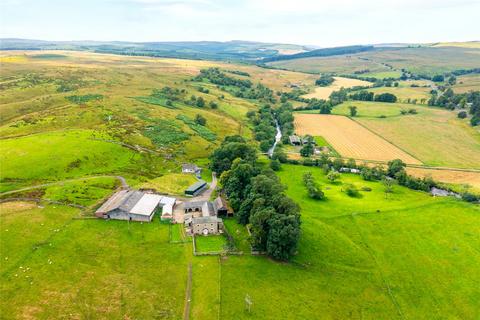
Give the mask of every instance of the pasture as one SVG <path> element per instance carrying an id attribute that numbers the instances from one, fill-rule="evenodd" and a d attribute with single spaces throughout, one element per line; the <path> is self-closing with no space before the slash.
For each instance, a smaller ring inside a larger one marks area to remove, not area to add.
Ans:
<path id="1" fill-rule="evenodd" d="M 165 187 L 161 178 L 178 170 L 181 163 L 206 158 L 226 135 L 241 134 L 248 138 L 251 134 L 246 113 L 257 108 L 257 102 L 235 97 L 212 84 L 190 81 L 201 69 L 210 67 L 247 72 L 248 76 L 228 74 L 233 77 L 247 78 L 255 84 L 260 82 L 278 91 L 289 91 L 292 84 L 305 85 L 312 83 L 316 76 L 296 72 L 266 69 L 260 67 L 208 61 L 122 56 L 84 52 L 54 51 L 45 51 L 40 54 L 34 51 L 9 51 L 0 53 L 2 72 L 0 99 L 0 148 L 5 151 L 0 154 L 2 163 L 1 182 L 1 192 L 43 182 L 54 181 L 93 175 L 123 175 L 136 184 L 155 188 L 160 191 L 177 194 L 188 181 L 180 181 L 174 186 Z M 152 102 L 152 93 L 165 87 L 177 89 L 179 100 L 174 101 L 171 106 L 166 105 L 167 99 L 162 97 Z M 185 104 L 191 96 L 204 98 L 205 108 Z M 205 126 L 199 125 L 192 120 L 199 114 L 207 120 Z M 198 92 L 201 84 L 209 92 Z M 215 103 L 217 108 L 211 108 L 209 103 Z"/>
<path id="2" fill-rule="evenodd" d="M 360 72 L 362 74 L 390 72 L 398 71 L 404 69 L 414 73 L 432 76 L 436 74 L 450 72 L 456 70 L 477 68 L 480 51 L 477 47 L 447 47 L 440 46 L 436 47 L 424 47 L 410 48 L 406 47 L 396 48 L 386 48 L 349 55 L 342 55 L 336 56 L 304 58 L 271 62 L 269 65 L 290 70 L 305 72 L 323 73 L 352 74 Z M 387 68 L 384 64 L 391 66 Z"/>
<path id="3" fill-rule="evenodd" d="M 417 192 L 398 186 L 386 199 L 381 183 L 363 181 L 357 176 L 343 173 L 338 183 L 329 183 L 320 168 L 284 165 L 277 175 L 288 186 L 287 193 L 301 206 L 302 222 L 302 235 L 297 254 L 291 263 L 279 263 L 261 256 L 250 256 L 246 229 L 229 218 L 225 222 L 243 256 L 193 257 L 191 242 L 170 243 L 169 226 L 156 219 L 151 223 L 132 223 L 91 219 L 73 219 L 81 215 L 80 210 L 62 206 L 14 202 L 0 204 L 2 256 L 1 260 L 0 311 L 5 317 L 46 318 L 176 318 L 182 318 L 189 262 L 193 273 L 190 317 L 197 319 L 226 319 L 275 318 L 280 319 L 315 318 L 320 311 L 327 318 L 371 319 L 386 318 L 392 319 L 437 317 L 474 318 L 479 315 L 475 304 L 480 294 L 476 283 L 480 276 L 477 266 L 479 262 L 479 208 L 448 198 L 433 198 L 422 192 Z M 318 201 L 310 199 L 302 182 L 302 174 L 311 171 L 326 194 L 326 200 Z M 351 198 L 341 191 L 345 183 L 372 189 L 362 192 L 360 197 Z M 204 252 L 220 245 L 217 238 L 197 237 Z M 244 296 L 249 294 L 253 302 L 251 314 L 245 311 Z M 283 303 L 285 296 L 296 296 L 287 304 Z"/>
<path id="4" fill-rule="evenodd" d="M 402 159 L 405 163 L 416 164 L 420 164 L 421 162 L 402 150 L 347 117 L 334 115 L 306 114 L 295 113 L 295 132 L 300 135 L 304 135 L 309 134 L 315 136 L 321 136 L 325 138 L 342 157 L 352 158 L 362 160 L 366 160 L 389 161 L 393 159 Z"/>
<path id="5" fill-rule="evenodd" d="M 333 91 L 337 91 L 342 88 L 351 88 L 357 86 L 369 86 L 372 84 L 366 81 L 355 79 L 340 77 L 334 77 L 334 82 L 330 85 L 326 87 L 318 87 L 313 88 L 313 92 L 307 94 L 302 96 L 303 98 L 307 98 L 309 99 L 314 98 L 327 100 Z"/>
<path id="6" fill-rule="evenodd" d="M 375 94 L 388 93 L 394 94 L 398 98 L 397 102 L 401 102 L 406 103 L 409 101 L 417 100 L 417 104 L 426 104 L 430 98 L 430 94 L 431 88 L 427 87 L 414 87 L 400 86 L 398 87 L 382 87 L 369 89 L 368 91 L 374 92 Z"/>
<path id="7" fill-rule="evenodd" d="M 454 92 L 457 93 L 465 93 L 471 91 L 479 90 L 480 86 L 480 74 L 468 74 L 470 75 L 465 75 L 457 77 L 457 81 L 455 85 L 453 87 Z"/>
<path id="8" fill-rule="evenodd" d="M 398 117 L 403 116 L 400 111 L 407 111 L 414 108 L 417 112 L 417 114 L 429 114 L 435 111 L 431 109 L 411 104 L 401 103 L 386 103 L 378 102 L 356 101 L 346 101 L 341 104 L 336 106 L 332 110 L 332 114 L 339 115 L 350 116 L 350 111 L 349 107 L 353 106 L 357 107 L 357 114 L 354 118 L 381 118 Z"/>
<path id="9" fill-rule="evenodd" d="M 456 113 L 442 109 L 417 106 L 418 114 L 405 116 L 381 118 L 365 118 L 359 117 L 356 121 L 395 145 L 406 151 L 427 165 L 464 168 L 480 168 L 480 133 L 476 129 L 469 126 L 467 122 L 461 120 L 456 117 Z"/>

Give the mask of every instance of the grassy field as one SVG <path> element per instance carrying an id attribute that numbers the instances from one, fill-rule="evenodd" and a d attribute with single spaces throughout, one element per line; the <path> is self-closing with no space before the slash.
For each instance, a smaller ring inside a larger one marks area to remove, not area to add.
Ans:
<path id="1" fill-rule="evenodd" d="M 1 51 L 2 74 L 0 84 L 0 141 L 2 169 L 0 191 L 6 191 L 42 182 L 102 174 L 118 174 L 163 192 L 178 193 L 188 181 L 180 179 L 172 190 L 163 185 L 162 177 L 175 172 L 181 163 L 207 158 L 214 149 L 226 135 L 241 134 L 246 137 L 252 137 L 245 113 L 258 107 L 255 101 L 237 98 L 209 83 L 199 83 L 190 80 L 203 68 L 218 67 L 225 71 L 232 70 L 247 72 L 253 84 L 260 82 L 278 91 L 289 91 L 292 84 L 303 86 L 313 82 L 316 76 L 296 72 L 266 69 L 254 66 L 204 61 L 120 56 L 82 52 L 56 51 L 39 53 L 34 51 Z M 151 93 L 167 86 L 179 90 L 182 100 L 174 101 L 172 108 L 166 105 L 166 98 L 160 97 L 152 103 Z M 204 108 L 184 104 L 192 95 L 203 98 L 206 104 Z M 197 114 L 203 116 L 207 121 L 204 127 L 193 122 Z M 217 105 L 216 110 L 208 107 L 211 102 Z M 199 92 L 199 86 L 203 87 L 209 91 Z"/>
<path id="2" fill-rule="evenodd" d="M 480 168 L 480 133 L 476 129 L 469 126 L 467 122 L 460 120 L 456 117 L 456 113 L 446 110 L 438 109 L 416 106 L 415 108 L 420 112 L 416 115 L 412 115 L 395 117 L 379 118 L 364 118 L 360 117 L 356 120 L 363 125 L 392 143 L 397 146 L 405 150 L 424 163 L 433 166 L 446 166 L 464 168 Z"/>
<path id="3" fill-rule="evenodd" d="M 94 140 L 95 132 L 86 130 L 73 130 L 75 131 L 54 132 L 42 133 L 18 138 L 4 139 L 0 140 L 0 147 L 3 151 L 0 155 L 0 161 L 3 165 L 1 174 L 3 191 L 10 189 L 17 183 L 25 183 L 29 181 L 60 180 L 69 178 L 119 172 L 129 167 L 135 158 L 135 154 L 131 151 L 116 144 Z"/>
<path id="4" fill-rule="evenodd" d="M 397 103 L 387 103 L 352 101 L 347 101 L 333 108 L 332 113 L 336 115 L 350 116 L 349 106 L 356 106 L 358 113 L 353 119 L 387 141 L 412 155 L 426 165 L 465 168 L 479 168 L 480 158 L 480 133 L 466 122 L 457 118 L 456 113 L 448 110 L 417 105 Z M 352 144 L 358 144 L 359 138 L 353 139 L 345 135 L 347 126 L 339 126 L 331 122 L 322 127 L 315 123 L 311 123 L 311 127 L 302 129 L 302 133 L 314 134 L 315 132 L 327 130 L 326 134 L 320 133 L 342 154 L 341 150 L 336 147 L 333 141 L 342 137 Z M 400 115 L 401 110 L 415 109 L 418 114 L 410 115 Z M 297 112 L 298 117 L 302 114 L 318 114 L 315 110 Z M 459 181 L 465 180 L 459 172 Z M 352 156 L 347 149 L 343 154 Z M 331 130 L 324 129 L 331 126 L 335 126 Z M 451 172 L 449 176 L 454 176 L 457 172 Z M 365 153 L 362 158 L 369 157 Z M 366 160 L 380 160 L 371 158 Z"/>
<path id="5" fill-rule="evenodd" d="M 364 77 L 371 77 L 379 79 L 392 78 L 399 78 L 402 74 L 402 72 L 400 71 L 385 71 L 381 72 L 369 72 L 363 73 L 359 76 Z"/>
<path id="6" fill-rule="evenodd" d="M 151 180 L 145 183 L 141 184 L 140 188 L 153 189 L 157 191 L 157 192 L 175 195 L 183 195 L 185 190 L 191 185 L 198 181 L 193 174 L 169 173 L 157 178 Z"/>
<path id="7" fill-rule="evenodd" d="M 463 93 L 471 91 L 480 90 L 480 74 L 469 74 L 471 75 L 466 75 L 457 77 L 457 81 L 455 85 L 453 87 L 454 92 L 457 93 Z"/>
<path id="8" fill-rule="evenodd" d="M 399 103 L 385 103 L 377 102 L 355 101 L 347 101 L 335 107 L 332 110 L 332 114 L 350 116 L 350 106 L 357 106 L 357 113 L 356 118 L 377 118 L 404 117 L 401 113 L 402 109 L 403 110 L 407 111 L 411 109 L 415 109 L 418 114 L 425 114 L 425 116 L 432 114 L 435 110 L 411 104 Z"/>
<path id="9" fill-rule="evenodd" d="M 378 63 L 371 61 L 359 59 L 354 55 L 340 55 L 342 56 L 321 57 L 305 58 L 279 61 L 268 63 L 271 66 L 304 72 L 325 73 L 352 74 L 357 71 L 363 73 L 366 69 L 370 72 L 390 72 L 390 69 Z"/>
<path id="10" fill-rule="evenodd" d="M 442 47 L 401 48 L 391 48 L 379 50 L 363 52 L 359 54 L 324 57 L 303 58 L 299 59 L 278 61 L 269 64 L 273 66 L 297 71 L 308 72 L 334 72 L 338 74 L 352 74 L 356 72 L 363 72 L 367 71 L 374 74 L 379 73 L 397 71 L 397 72 L 403 68 L 411 72 L 427 75 L 434 75 L 440 73 L 450 72 L 454 70 L 477 68 L 480 51 L 477 47 Z M 394 70 L 384 65 L 384 64 L 390 65 Z"/>
<path id="11" fill-rule="evenodd" d="M 193 272 L 191 307 L 191 318 L 210 319 L 218 316 L 223 319 L 316 318 L 320 313 L 327 318 L 372 319 L 475 318 L 479 316 L 475 303 L 480 295 L 476 282 L 480 277 L 477 266 L 480 260 L 477 248 L 479 244 L 479 208 L 453 199 L 435 198 L 397 186 L 386 199 L 380 183 L 363 181 L 357 176 L 343 174 L 336 184 L 329 183 L 320 168 L 284 165 L 278 175 L 288 187 L 287 193 L 302 207 L 302 236 L 297 254 L 292 263 L 279 263 L 260 256 L 250 256 L 246 229 L 229 218 L 224 222 L 244 256 L 210 257 L 193 257 L 191 242 L 170 243 L 169 226 L 156 220 L 149 224 L 72 218 L 80 215 L 79 210 L 67 207 L 16 202 L 0 204 L 1 234 L 1 295 L 0 310 L 5 317 L 38 318 L 182 318 L 189 262 Z M 301 176 L 310 170 L 328 197 L 323 202 L 308 198 Z M 217 249 L 225 243 L 217 237 L 196 237 L 202 252 Z M 361 197 L 351 198 L 341 191 L 345 183 L 372 188 L 369 192 L 361 191 Z M 245 311 L 244 296 L 251 295 L 253 303 L 251 314 Z M 285 295 L 298 297 L 285 303 Z"/>
<path id="12" fill-rule="evenodd" d="M 330 85 L 326 87 L 317 87 L 313 88 L 313 92 L 307 94 L 302 96 L 302 97 L 311 99 L 312 98 L 322 99 L 327 100 L 333 91 L 337 91 L 342 88 L 349 88 L 357 86 L 369 86 L 372 84 L 369 82 L 360 80 L 341 77 L 334 77 L 334 82 Z"/>
<path id="13" fill-rule="evenodd" d="M 346 117 L 333 115 L 307 114 L 296 113 L 295 116 L 295 133 L 302 135 L 309 134 L 315 136 L 323 136 L 341 156 L 354 159 L 369 160 L 388 161 L 394 159 L 402 159 L 405 163 L 420 164 L 421 162 L 402 150 L 363 127 L 356 122 Z"/>
<path id="14" fill-rule="evenodd" d="M 222 235 L 213 235 L 209 236 L 197 236 L 195 237 L 196 247 L 196 251 L 200 253 L 215 252 L 222 252 L 225 250 L 226 244 L 226 238 Z"/>
<path id="15" fill-rule="evenodd" d="M 27 234 L 21 237 L 10 234 L 2 235 L 2 255 L 10 253 L 10 266 L 2 267 L 1 295 L 2 299 L 0 305 L 2 316 L 6 318 L 91 318 L 104 319 L 132 317 L 150 318 L 154 317 L 173 318 L 180 318 L 182 314 L 187 265 L 186 247 L 168 244 L 168 227 L 157 223 L 143 224 L 135 223 L 129 224 L 117 221 L 89 220 L 69 220 L 66 224 L 60 219 L 62 215 L 75 215 L 75 210 L 59 207 L 48 206 L 28 212 L 14 211 L 5 217 L 2 209 L 2 227 L 14 231 L 20 223 L 24 232 L 39 230 L 33 238 Z M 18 257 L 13 256 L 13 252 L 18 252 Z M 14 243 L 14 248 L 8 243 Z"/>
<path id="16" fill-rule="evenodd" d="M 389 93 L 393 94 L 397 96 L 398 102 L 407 102 L 407 100 L 412 100 L 416 99 L 418 104 L 420 104 L 422 99 L 424 99 L 423 104 L 426 104 L 431 96 L 430 94 L 431 88 L 425 87 L 397 87 L 380 87 L 367 90 L 376 93 L 374 94 Z"/>

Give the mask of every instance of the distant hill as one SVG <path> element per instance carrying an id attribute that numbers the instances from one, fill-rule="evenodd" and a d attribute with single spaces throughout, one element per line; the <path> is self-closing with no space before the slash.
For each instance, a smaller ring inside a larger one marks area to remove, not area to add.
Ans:
<path id="1" fill-rule="evenodd" d="M 193 59 L 218 60 L 234 60 L 239 61 L 252 60 L 252 61 L 279 56 L 292 53 L 300 53 L 314 49 L 314 48 L 306 46 L 289 44 L 267 43 L 243 41 L 234 41 L 222 42 L 210 41 L 188 42 L 133 42 L 111 41 L 50 41 L 8 38 L 6 39 L 0 39 L 0 50 L 75 50 L 126 55 L 132 55 L 162 57 Z"/>
<path id="2" fill-rule="evenodd" d="M 285 55 L 269 57 L 264 58 L 261 62 L 270 62 L 277 61 L 298 59 L 302 58 L 317 57 L 323 57 L 339 55 L 361 53 L 359 52 L 371 51 L 375 49 L 375 47 L 371 45 L 366 46 L 360 45 L 355 45 L 353 46 L 336 47 L 330 48 L 325 48 L 313 50 L 306 52 L 298 53 L 289 55 Z"/>

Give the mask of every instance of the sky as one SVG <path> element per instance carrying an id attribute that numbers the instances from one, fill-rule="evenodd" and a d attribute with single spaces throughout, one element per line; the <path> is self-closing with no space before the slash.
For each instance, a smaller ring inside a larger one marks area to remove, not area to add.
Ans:
<path id="1" fill-rule="evenodd" d="M 18 0 L 0 0 L 0 38 L 18 38 L 52 40 L 151 41 L 219 41 L 240 40 L 311 45 L 323 47 L 359 44 L 394 43 L 427 43 L 445 41 L 465 41 L 480 40 L 480 0 L 284 0 L 226 0 L 220 1 L 206 0 Z"/>

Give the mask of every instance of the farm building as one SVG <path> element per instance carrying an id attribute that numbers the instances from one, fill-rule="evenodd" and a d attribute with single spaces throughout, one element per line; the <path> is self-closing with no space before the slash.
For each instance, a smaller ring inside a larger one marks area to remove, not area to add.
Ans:
<path id="1" fill-rule="evenodd" d="M 135 190 L 122 190 L 117 192 L 111 197 L 96 211 L 95 216 L 106 219 L 126 220 L 133 221 L 150 222 L 159 208 L 162 207 L 162 219 L 168 219 L 172 217 L 176 199 L 155 194 L 142 192 Z"/>
<path id="2" fill-rule="evenodd" d="M 189 187 L 185 190 L 185 194 L 189 196 L 195 196 L 199 194 L 207 187 L 207 183 L 205 181 L 201 180 L 197 182 Z"/>
<path id="3" fill-rule="evenodd" d="M 299 136 L 295 135 L 291 135 L 290 137 L 289 135 L 289 140 L 292 145 L 298 145 L 296 146 L 302 145 L 302 140 Z"/>
<path id="4" fill-rule="evenodd" d="M 223 215 L 227 216 L 228 215 L 233 214 L 233 212 L 223 197 L 219 196 L 214 200 L 213 205 L 214 209 L 216 213 L 216 215 Z"/>
<path id="5" fill-rule="evenodd" d="M 214 216 L 209 216 L 203 217 L 192 218 L 191 223 L 191 233 L 194 234 L 200 235 L 218 234 L 221 229 L 223 225 L 223 220 Z"/>
<path id="6" fill-rule="evenodd" d="M 228 206 L 226 202 L 223 198 L 219 196 L 213 202 L 205 201 L 197 201 L 185 202 L 184 206 L 184 210 L 185 214 L 190 213 L 194 213 L 196 212 L 201 213 L 202 216 L 223 215 L 232 214 L 232 210 Z"/>
<path id="7" fill-rule="evenodd" d="M 182 164 L 182 173 L 186 173 L 199 174 L 201 173 L 201 168 L 194 164 L 187 163 L 183 163 L 185 164 Z"/>

